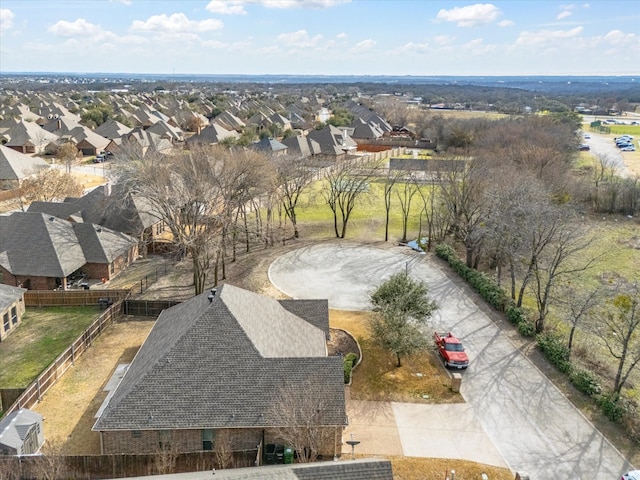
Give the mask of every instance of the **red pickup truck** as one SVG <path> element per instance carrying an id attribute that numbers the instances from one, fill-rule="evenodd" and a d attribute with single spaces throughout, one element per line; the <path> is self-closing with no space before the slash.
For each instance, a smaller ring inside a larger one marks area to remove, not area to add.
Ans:
<path id="1" fill-rule="evenodd" d="M 440 355 L 443 358 L 445 367 L 451 367 L 460 369 L 467 368 L 469 364 L 469 359 L 460 340 L 451 333 L 442 333 L 434 332 L 434 340 Z"/>

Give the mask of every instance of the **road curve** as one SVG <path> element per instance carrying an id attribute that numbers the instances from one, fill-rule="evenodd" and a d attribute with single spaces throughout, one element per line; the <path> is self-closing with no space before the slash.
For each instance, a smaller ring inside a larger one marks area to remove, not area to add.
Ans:
<path id="1" fill-rule="evenodd" d="M 427 257 L 405 248 L 382 249 L 351 244 L 323 244 L 292 251 L 276 259 L 269 268 L 269 276 L 274 286 L 293 298 L 328 298 L 330 308 L 353 310 L 366 310 L 370 308 L 368 297 L 375 287 L 394 273 L 404 270 L 428 284 L 431 294 L 440 306 L 424 334 L 429 334 L 432 329 L 452 330 L 464 341 L 471 360 L 471 366 L 463 375 L 462 395 L 472 409 L 491 441 L 513 471 L 529 473 L 531 479 L 544 480 L 556 479 L 613 480 L 632 467 L 623 456 L 508 339 L 491 319 Z"/>

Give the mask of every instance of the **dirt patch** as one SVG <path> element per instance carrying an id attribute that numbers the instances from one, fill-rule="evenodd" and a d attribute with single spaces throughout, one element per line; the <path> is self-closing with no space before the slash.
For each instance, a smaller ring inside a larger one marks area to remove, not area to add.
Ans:
<path id="1" fill-rule="evenodd" d="M 345 356 L 349 353 L 353 353 L 360 357 L 358 345 L 354 338 L 347 332 L 340 329 L 332 328 L 330 331 L 330 340 L 327 342 L 328 352 L 330 356 L 337 355 L 341 355 Z"/>

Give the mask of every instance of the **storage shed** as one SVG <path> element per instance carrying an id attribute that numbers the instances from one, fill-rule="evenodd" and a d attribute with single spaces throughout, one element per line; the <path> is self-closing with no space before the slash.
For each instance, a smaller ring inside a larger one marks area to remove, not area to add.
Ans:
<path id="1" fill-rule="evenodd" d="M 42 415 L 27 409 L 21 409 L 17 411 L 9 414 L 0 421 L 0 455 L 26 455 L 38 453 L 44 443 L 43 424 L 42 426 L 43 419 Z"/>

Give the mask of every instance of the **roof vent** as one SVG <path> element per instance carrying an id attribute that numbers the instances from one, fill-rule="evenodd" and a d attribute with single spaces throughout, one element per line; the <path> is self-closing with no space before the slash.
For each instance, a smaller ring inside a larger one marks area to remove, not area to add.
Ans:
<path id="1" fill-rule="evenodd" d="M 49 218 L 50 219 L 48 220 L 53 222 L 55 219 L 55 217 L 54 216 L 50 216 Z"/>
<path id="2" fill-rule="evenodd" d="M 212 301 L 215 296 L 217 292 L 217 290 L 216 288 L 212 288 L 210 291 L 209 295 L 207 297 L 210 303 L 212 303 Z"/>

